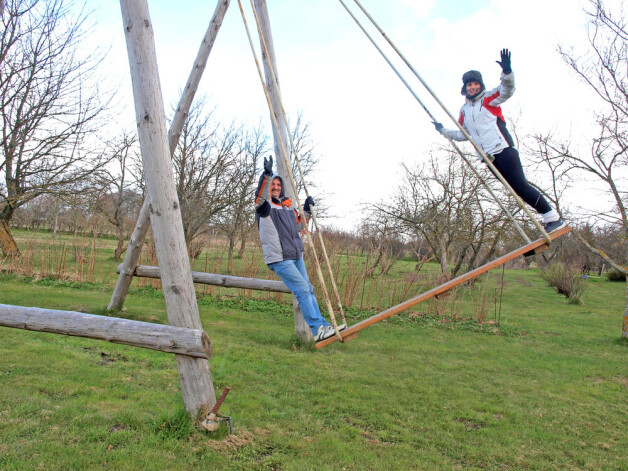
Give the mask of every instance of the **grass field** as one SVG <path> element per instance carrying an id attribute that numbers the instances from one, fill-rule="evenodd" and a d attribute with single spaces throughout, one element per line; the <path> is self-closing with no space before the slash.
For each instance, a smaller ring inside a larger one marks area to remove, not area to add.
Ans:
<path id="1" fill-rule="evenodd" d="M 591 277 L 581 305 L 573 305 L 545 285 L 536 270 L 506 271 L 502 305 L 489 305 L 484 324 L 469 320 L 478 300 L 470 296 L 456 307 L 457 319 L 437 315 L 443 311 L 437 304 L 425 305 L 364 330 L 355 341 L 315 350 L 311 345 L 300 345 L 294 337 L 290 306 L 270 299 L 207 297 L 198 299 L 202 322 L 212 340 L 214 356 L 210 363 L 216 392 L 228 385 L 233 389 L 220 412 L 234 417 L 234 435 L 223 430 L 212 436 L 194 430 L 184 413 L 173 355 L 78 338 L 0 328 L 0 469 L 180 469 L 337 470 L 440 469 L 628 470 L 628 347 L 620 338 L 625 285 Z M 110 283 L 82 283 L 0 275 L 0 303 L 75 310 L 102 314 L 111 294 Z M 124 317 L 162 323 L 167 322 L 161 292 L 137 286 L 127 299 Z M 471 289 L 479 292 L 492 281 L 487 278 Z M 352 309 L 351 314 L 359 318 L 369 314 Z"/>

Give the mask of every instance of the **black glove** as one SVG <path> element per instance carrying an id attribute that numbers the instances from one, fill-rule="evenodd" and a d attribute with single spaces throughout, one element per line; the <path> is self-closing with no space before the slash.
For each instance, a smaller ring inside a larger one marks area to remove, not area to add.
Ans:
<path id="1" fill-rule="evenodd" d="M 439 122 L 433 121 L 433 123 L 437 132 L 442 133 L 444 129 L 444 125 Z"/>
<path id="2" fill-rule="evenodd" d="M 273 157 L 271 154 L 268 159 L 264 158 L 264 173 L 268 175 L 272 175 L 273 173 L 272 169 L 273 165 Z"/>
<path id="3" fill-rule="evenodd" d="M 501 61 L 496 61 L 501 67 L 504 74 L 508 74 L 512 73 L 511 64 L 511 54 L 509 50 L 508 49 L 504 49 L 500 51 Z"/>
<path id="4" fill-rule="evenodd" d="M 308 196 L 305 201 L 304 204 L 304 208 L 303 206 L 304 211 L 310 212 L 310 207 L 315 205 L 314 198 L 313 200 L 312 196 Z"/>

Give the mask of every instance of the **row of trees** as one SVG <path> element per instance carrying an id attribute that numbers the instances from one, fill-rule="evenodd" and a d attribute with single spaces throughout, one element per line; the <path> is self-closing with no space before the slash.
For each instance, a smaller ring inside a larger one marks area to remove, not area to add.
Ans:
<path id="1" fill-rule="evenodd" d="M 120 257 L 144 196 L 143 177 L 135 132 L 120 132 L 118 138 L 104 138 L 101 133 L 102 128 L 111 134 L 112 129 L 103 125 L 109 120 L 107 105 L 112 94 L 99 90 L 95 75 L 103 58 L 94 50 L 81 55 L 79 45 L 89 31 L 85 26 L 87 15 L 68 0 L 8 0 L 2 14 L 3 31 L 0 40 L 0 115 L 3 121 L 1 146 L 3 155 L 0 165 L 0 248 L 4 255 L 17 255 L 20 251 L 11 234 L 9 223 L 34 227 L 41 226 L 45 219 L 55 233 L 61 225 L 70 230 L 89 229 L 95 233 L 113 228 L 118 242 L 116 257 Z M 260 156 L 269 151 L 268 138 L 261 125 L 253 128 L 234 124 L 223 126 L 215 120 L 205 100 L 199 99 L 190 111 L 173 157 L 173 166 L 183 219 L 185 237 L 192 256 L 200 252 L 199 237 L 210 227 L 217 227 L 230 238 L 230 257 L 238 240 L 243 245 L 254 221 L 251 209 Z M 293 137 L 307 175 L 316 163 L 308 127 L 299 115 Z"/>

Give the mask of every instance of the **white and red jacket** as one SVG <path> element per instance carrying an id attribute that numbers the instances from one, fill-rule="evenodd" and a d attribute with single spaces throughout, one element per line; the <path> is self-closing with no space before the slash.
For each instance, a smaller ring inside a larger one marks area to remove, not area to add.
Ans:
<path id="1" fill-rule="evenodd" d="M 513 95 L 515 90 L 514 73 L 500 75 L 501 82 L 499 86 L 491 90 L 484 90 L 472 99 L 466 98 L 465 104 L 461 107 L 459 121 L 472 138 L 486 154 L 497 154 L 507 147 L 514 146 L 514 142 L 507 129 L 500 105 L 506 101 Z M 453 140 L 460 141 L 468 140 L 459 129 L 443 129 L 442 134 Z"/>

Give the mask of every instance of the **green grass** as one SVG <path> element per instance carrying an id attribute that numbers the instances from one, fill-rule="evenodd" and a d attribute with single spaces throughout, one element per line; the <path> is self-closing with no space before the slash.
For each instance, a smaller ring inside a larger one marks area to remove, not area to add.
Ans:
<path id="1" fill-rule="evenodd" d="M 591 277 L 581 306 L 571 305 L 544 283 L 536 271 L 506 271 L 501 314 L 492 303 L 484 325 L 468 320 L 474 304 L 472 293 L 500 278 L 501 272 L 469 289 L 457 320 L 439 318 L 427 304 L 364 330 L 354 342 L 331 345 L 319 351 L 295 340 L 289 305 L 266 299 L 207 297 L 198 300 L 202 323 L 212 339 L 214 356 L 210 363 L 217 395 L 226 386 L 233 388 L 220 412 L 234 417 L 234 437 L 224 429 L 212 435 L 196 431 L 184 415 L 175 360 L 173 355 L 90 340 L 0 327 L 0 469 L 189 469 L 294 470 L 483 469 L 516 470 L 628 469 L 628 345 L 620 340 L 625 285 Z M 85 311 L 102 314 L 111 294 L 110 286 L 22 278 L 0 274 L 0 303 Z M 162 293 L 150 288 L 134 288 L 128 297 L 123 317 L 163 323 L 167 322 Z M 351 323 L 369 313 L 349 310 Z"/>

